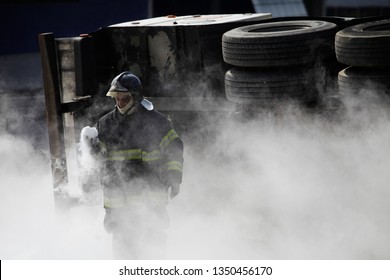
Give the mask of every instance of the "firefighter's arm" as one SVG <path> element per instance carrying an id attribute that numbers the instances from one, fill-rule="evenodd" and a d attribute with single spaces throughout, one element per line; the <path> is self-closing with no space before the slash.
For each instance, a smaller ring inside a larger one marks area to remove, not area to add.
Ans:
<path id="1" fill-rule="evenodd" d="M 173 198 L 179 193 L 180 189 L 180 185 L 182 181 L 183 167 L 183 145 L 180 139 L 176 139 L 171 145 L 166 153 L 166 172 L 168 184 L 170 188 L 170 197 Z"/>
<path id="2" fill-rule="evenodd" d="M 170 189 L 170 194 L 171 198 L 175 197 L 179 193 L 180 189 L 180 185 L 182 181 L 183 165 L 183 143 L 175 131 L 171 128 L 166 134 L 161 142 L 160 146 L 162 150 L 163 156 L 165 162 L 164 167 L 164 171 L 167 185 Z"/>

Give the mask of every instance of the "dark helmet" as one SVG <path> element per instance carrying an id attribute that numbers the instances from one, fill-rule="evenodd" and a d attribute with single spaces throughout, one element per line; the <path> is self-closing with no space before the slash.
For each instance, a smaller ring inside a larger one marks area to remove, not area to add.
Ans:
<path id="1" fill-rule="evenodd" d="M 128 92 L 137 100 L 141 101 L 143 98 L 142 90 L 142 86 L 141 82 L 137 76 L 132 73 L 128 71 L 125 71 L 120 74 L 113 79 L 109 90 L 106 95 L 106 96 L 115 97 L 115 93 L 118 92 Z"/>

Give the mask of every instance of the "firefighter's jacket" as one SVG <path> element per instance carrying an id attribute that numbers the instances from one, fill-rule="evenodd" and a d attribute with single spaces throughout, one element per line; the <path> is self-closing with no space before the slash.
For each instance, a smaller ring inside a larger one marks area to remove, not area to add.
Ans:
<path id="1" fill-rule="evenodd" d="M 151 200 L 154 194 L 157 198 L 160 194 L 167 197 L 168 186 L 181 183 L 183 166 L 183 143 L 167 118 L 156 110 L 149 111 L 140 105 L 135 112 L 129 115 L 123 115 L 116 109 L 103 116 L 96 124 L 99 140 L 99 145 L 104 152 L 103 156 L 104 162 L 101 174 L 101 182 L 103 186 L 105 208 L 118 208 L 130 205 L 142 195 L 148 195 Z"/>

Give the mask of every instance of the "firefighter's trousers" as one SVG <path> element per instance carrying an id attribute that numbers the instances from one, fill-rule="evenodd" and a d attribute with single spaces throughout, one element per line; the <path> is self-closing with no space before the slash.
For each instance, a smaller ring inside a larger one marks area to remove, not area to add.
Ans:
<path id="1" fill-rule="evenodd" d="M 169 219 L 166 207 L 166 203 L 145 203 L 139 202 L 125 207 L 110 209 L 106 209 L 106 214 L 104 224 L 106 230 L 114 236 L 112 240 L 113 254 L 115 259 L 165 259 L 167 236 L 167 230 L 169 226 Z"/>

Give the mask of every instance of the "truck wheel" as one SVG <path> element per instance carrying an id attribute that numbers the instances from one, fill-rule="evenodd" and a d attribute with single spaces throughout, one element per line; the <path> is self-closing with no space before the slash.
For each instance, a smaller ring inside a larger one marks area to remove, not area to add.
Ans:
<path id="1" fill-rule="evenodd" d="M 307 101 L 313 90 L 310 86 L 314 85 L 314 71 L 305 71 L 297 69 L 286 68 L 282 69 L 273 69 L 233 68 L 225 73 L 225 91 L 227 99 L 238 104 L 257 105 L 268 104 L 281 101 Z"/>
<path id="2" fill-rule="evenodd" d="M 370 67 L 377 66 L 390 66 L 390 19 L 382 20 L 362 23 L 348 27 L 336 33 L 335 40 L 335 50 L 338 61 L 344 64 L 352 66 Z"/>
<path id="3" fill-rule="evenodd" d="M 315 62 L 318 58 L 327 58 L 334 54 L 334 36 L 337 31 L 337 25 L 330 22 L 315 20 L 298 20 L 296 21 L 285 21 L 264 23 L 240 27 L 224 33 L 222 37 L 222 46 L 223 58 L 225 62 L 231 65 L 245 67 L 259 67 L 282 66 L 303 64 Z"/>
<path id="4" fill-rule="evenodd" d="M 338 75 L 338 85 L 340 93 L 357 93 L 363 90 L 376 91 L 380 91 L 389 94 L 390 92 L 390 68 L 366 68 L 350 66 L 340 71 Z"/>

